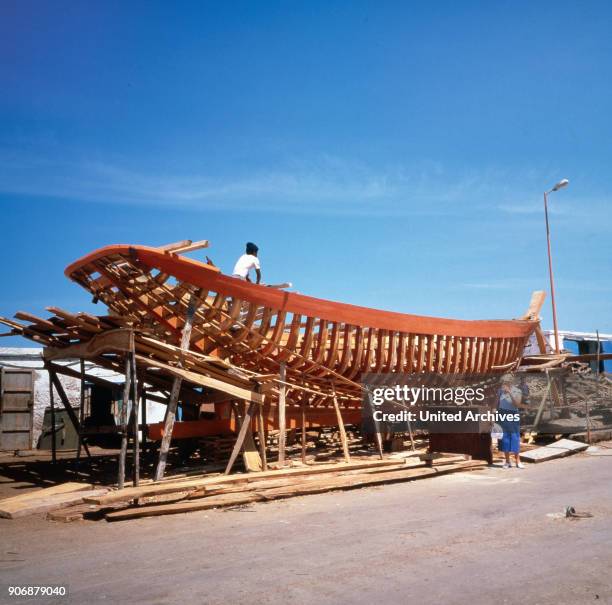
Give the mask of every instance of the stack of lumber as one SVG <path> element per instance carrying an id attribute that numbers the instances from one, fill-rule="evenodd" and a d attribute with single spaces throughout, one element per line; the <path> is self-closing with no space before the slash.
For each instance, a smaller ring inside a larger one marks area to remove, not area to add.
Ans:
<path id="1" fill-rule="evenodd" d="M 280 431 L 276 429 L 268 430 L 265 441 L 270 452 L 277 453 L 280 439 Z M 285 431 L 285 442 L 287 446 L 291 446 L 296 444 L 296 429 L 290 429 Z"/>
<path id="2" fill-rule="evenodd" d="M 202 437 L 199 440 L 201 457 L 210 463 L 220 463 L 228 460 L 236 441 L 236 435 L 211 435 Z"/>
<path id="3" fill-rule="evenodd" d="M 286 454 L 287 458 L 294 456 L 299 456 L 301 449 L 301 433 L 293 429 L 286 430 Z M 266 451 L 269 460 L 277 460 L 279 455 L 279 447 L 280 431 L 275 429 L 267 431 L 266 440 Z M 311 449 L 315 447 L 315 440 L 318 435 L 318 431 L 308 431 L 306 445 L 307 449 Z M 255 442 L 259 448 L 259 439 L 257 435 L 254 435 Z"/>
<path id="4" fill-rule="evenodd" d="M 0 501 L 0 518 L 14 519 L 35 514 L 46 513 L 73 505 L 83 503 L 86 498 L 100 497 L 109 492 L 108 488 L 94 488 L 91 484 L 83 483 L 70 482 L 37 490 L 5 499 Z"/>
<path id="5" fill-rule="evenodd" d="M 317 444 L 319 446 L 327 446 L 331 445 L 339 447 L 341 444 L 340 433 L 338 427 L 324 427 L 320 432 Z M 362 444 L 361 436 L 357 430 L 356 432 L 350 424 L 345 427 L 347 441 L 350 447 L 351 444 Z"/>
<path id="6" fill-rule="evenodd" d="M 102 507 L 114 506 L 116 510 L 106 513 L 105 518 L 110 521 L 188 512 L 223 507 L 237 506 L 259 501 L 267 501 L 296 496 L 413 480 L 455 472 L 481 469 L 486 467 L 486 462 L 459 460 L 454 456 L 440 459 L 436 466 L 431 466 L 416 457 L 328 464 L 316 464 L 303 467 L 253 473 L 166 481 L 112 491 L 106 494 L 86 497 L 83 501 Z M 153 503 L 154 498 L 168 498 L 174 496 L 177 501 L 169 503 Z"/>
<path id="7" fill-rule="evenodd" d="M 142 486 L 113 490 L 105 487 L 95 488 L 90 484 L 71 482 L 27 493 L 0 501 L 0 517 L 14 519 L 34 514 L 47 513 L 47 518 L 57 521 L 72 521 L 84 518 L 105 518 L 110 521 L 235 506 L 296 496 L 413 480 L 460 471 L 478 470 L 486 466 L 485 462 L 465 460 L 462 456 L 442 454 L 422 460 L 417 456 L 389 458 L 382 460 L 355 460 L 350 463 L 320 463 L 295 468 L 230 475 L 205 475 L 190 477 L 184 475 L 159 482 L 146 481 Z"/>
<path id="8" fill-rule="evenodd" d="M 319 431 L 318 436 L 314 436 L 315 442 L 308 444 L 314 446 L 315 450 L 314 454 L 317 461 L 329 460 L 343 453 L 340 431 L 337 427 L 324 427 Z M 365 446 L 361 434 L 357 431 L 353 425 L 345 425 L 347 446 L 350 454 L 363 450 Z"/>

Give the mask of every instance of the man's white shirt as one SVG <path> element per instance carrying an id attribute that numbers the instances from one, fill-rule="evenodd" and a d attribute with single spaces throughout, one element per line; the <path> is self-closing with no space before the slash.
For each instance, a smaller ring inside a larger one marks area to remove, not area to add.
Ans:
<path id="1" fill-rule="evenodd" d="M 260 265 L 259 260 L 256 256 L 248 254 L 243 254 L 237 261 L 233 270 L 233 276 L 238 277 L 245 279 L 251 269 L 255 269 L 260 270 Z"/>

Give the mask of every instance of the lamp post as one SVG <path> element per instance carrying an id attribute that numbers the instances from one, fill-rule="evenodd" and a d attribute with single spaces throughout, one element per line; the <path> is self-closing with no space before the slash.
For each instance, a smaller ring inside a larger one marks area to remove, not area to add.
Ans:
<path id="1" fill-rule="evenodd" d="M 555 353 L 559 355 L 560 349 L 558 327 L 557 322 L 555 296 L 554 281 L 553 274 L 549 225 L 548 212 L 547 206 L 549 194 L 557 191 L 567 186 L 569 183 L 569 179 L 562 179 L 550 190 L 544 192 L 544 204 L 546 228 L 547 242 L 548 257 L 550 284 L 552 308 L 553 325 L 555 340 Z"/>

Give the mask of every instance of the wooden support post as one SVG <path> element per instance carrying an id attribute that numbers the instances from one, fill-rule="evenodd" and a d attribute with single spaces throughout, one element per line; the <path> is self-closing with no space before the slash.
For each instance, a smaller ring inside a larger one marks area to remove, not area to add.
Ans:
<path id="1" fill-rule="evenodd" d="M 547 381 L 547 387 L 539 405 L 538 408 L 532 429 L 533 432 L 535 432 L 540 421 L 546 401 L 547 401 L 551 386 L 550 378 L 548 369 L 545 370 Z"/>
<path id="2" fill-rule="evenodd" d="M 143 445 L 146 444 L 148 437 L 147 414 L 147 390 L 143 386 L 141 396 L 141 423 L 143 427 L 142 434 L 142 439 Z"/>
<path id="3" fill-rule="evenodd" d="M 175 377 L 173 381 L 164 421 L 164 430 L 154 480 L 158 481 L 162 479 L 164 475 L 167 458 L 171 442 L 172 433 L 174 425 L 180 390 L 182 382 L 182 378 Z"/>
<path id="4" fill-rule="evenodd" d="M 133 347 L 130 353 L 130 358 L 132 382 L 132 402 L 133 424 L 133 485 L 138 487 L 140 475 L 140 453 L 139 430 L 139 390 L 140 386 L 137 379 L 135 356 L 135 351 Z"/>
<path id="5" fill-rule="evenodd" d="M 571 417 L 569 408 L 565 409 L 563 408 L 558 385 L 557 376 L 558 378 L 558 372 L 553 372 L 550 378 L 551 382 L 550 396 L 551 394 L 551 421 L 553 418 L 552 414 L 555 407 L 559 409 L 559 418 L 569 418 Z"/>
<path id="6" fill-rule="evenodd" d="M 182 378 L 176 376 L 173 381 L 164 421 L 164 430 L 160 449 L 158 462 L 154 478 L 156 482 L 163 478 L 172 436 L 179 396 L 182 383 Z M 197 294 L 192 292 L 190 298 L 186 315 L 185 323 L 182 331 L 180 347 L 183 350 L 188 350 L 190 345 L 190 340 L 194 316 L 196 311 L 198 298 Z M 182 355 L 179 359 L 178 367 L 182 367 Z"/>
<path id="7" fill-rule="evenodd" d="M 53 382 L 51 376 L 51 371 L 52 370 L 48 369 L 49 379 L 49 393 L 51 413 L 51 425 L 52 455 L 52 463 L 56 464 L 57 460 L 56 445 L 55 408 L 53 385 Z"/>
<path id="8" fill-rule="evenodd" d="M 82 432 L 79 424 L 79 420 L 74 411 L 67 396 L 63 386 L 52 364 L 46 363 L 45 366 L 49 371 L 50 379 L 58 394 L 74 428 L 78 435 Z M 82 439 L 83 446 L 88 457 L 91 458 L 91 456 L 86 440 Z"/>
<path id="9" fill-rule="evenodd" d="M 124 487 L 126 459 L 127 452 L 128 432 L 128 415 L 127 411 L 129 402 L 131 385 L 131 364 L 129 356 L 126 354 L 125 363 L 125 379 L 123 391 L 121 412 L 120 416 L 121 438 L 121 444 L 118 468 L 118 478 L 117 482 L 119 490 Z"/>
<path id="10" fill-rule="evenodd" d="M 408 419 L 407 424 L 408 424 L 409 436 L 411 444 L 411 449 L 414 453 L 415 449 L 415 443 L 412 430 L 411 421 L 409 420 Z"/>
<path id="11" fill-rule="evenodd" d="M 374 405 L 372 401 L 372 396 L 370 391 L 366 389 L 367 398 L 372 416 L 372 420 L 374 425 L 375 436 L 378 452 L 379 450 L 379 456 L 381 460 L 384 458 L 383 453 L 382 439 L 380 431 L 380 426 L 374 415 L 375 411 Z"/>
<path id="12" fill-rule="evenodd" d="M 280 367 L 280 373 L 279 377 L 281 382 L 279 390 L 278 413 L 279 435 L 279 447 L 278 462 L 280 466 L 285 466 L 286 434 L 286 387 L 285 383 L 286 379 L 286 367 L 285 362 L 281 362 Z"/>
<path id="13" fill-rule="evenodd" d="M 255 446 L 252 430 L 252 421 L 247 427 L 245 437 L 243 441 L 242 447 L 244 467 L 247 472 L 258 472 L 263 470 L 263 465 L 261 457 Z M 232 406 L 238 429 L 241 429 L 244 421 L 245 411 L 244 402 L 234 402 Z"/>
<path id="14" fill-rule="evenodd" d="M 306 464 L 306 411 L 306 404 L 303 398 L 301 405 L 301 460 L 303 464 Z"/>
<path id="15" fill-rule="evenodd" d="M 263 403 L 258 405 L 258 420 L 257 424 L 258 428 L 258 435 L 260 454 L 262 462 L 262 467 L 264 471 L 268 470 L 267 462 L 266 439 L 263 410 Z"/>
<path id="16" fill-rule="evenodd" d="M 249 402 L 245 416 L 242 420 L 242 422 L 238 436 L 227 465 L 224 474 L 228 475 L 231 471 L 236 459 L 242 448 L 248 430 L 251 424 L 255 405 L 253 402 Z"/>
<path id="17" fill-rule="evenodd" d="M 332 397 L 337 419 L 344 458 L 346 463 L 350 463 L 350 456 L 345 429 L 334 385 L 332 384 L 332 391 L 333 397 Z"/>
<path id="18" fill-rule="evenodd" d="M 538 346 L 539 350 L 541 354 L 547 354 L 547 346 L 546 339 L 542 331 L 540 324 L 538 324 L 535 329 L 535 333 Z"/>
<path id="19" fill-rule="evenodd" d="M 79 423 L 81 427 L 83 426 L 84 416 L 85 387 L 85 361 L 81 357 L 80 364 L 80 400 L 79 419 Z M 79 431 L 78 438 L 78 446 L 76 460 L 76 467 L 78 471 L 80 459 L 82 446 L 82 438 L 81 431 Z"/>

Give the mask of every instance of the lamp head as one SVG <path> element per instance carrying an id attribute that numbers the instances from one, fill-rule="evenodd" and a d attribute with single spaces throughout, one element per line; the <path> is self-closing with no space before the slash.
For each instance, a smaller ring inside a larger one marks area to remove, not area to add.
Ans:
<path id="1" fill-rule="evenodd" d="M 550 190 L 554 192 L 566 187 L 569 183 L 569 179 L 562 179 L 562 180 L 555 184 L 556 185 Z"/>

